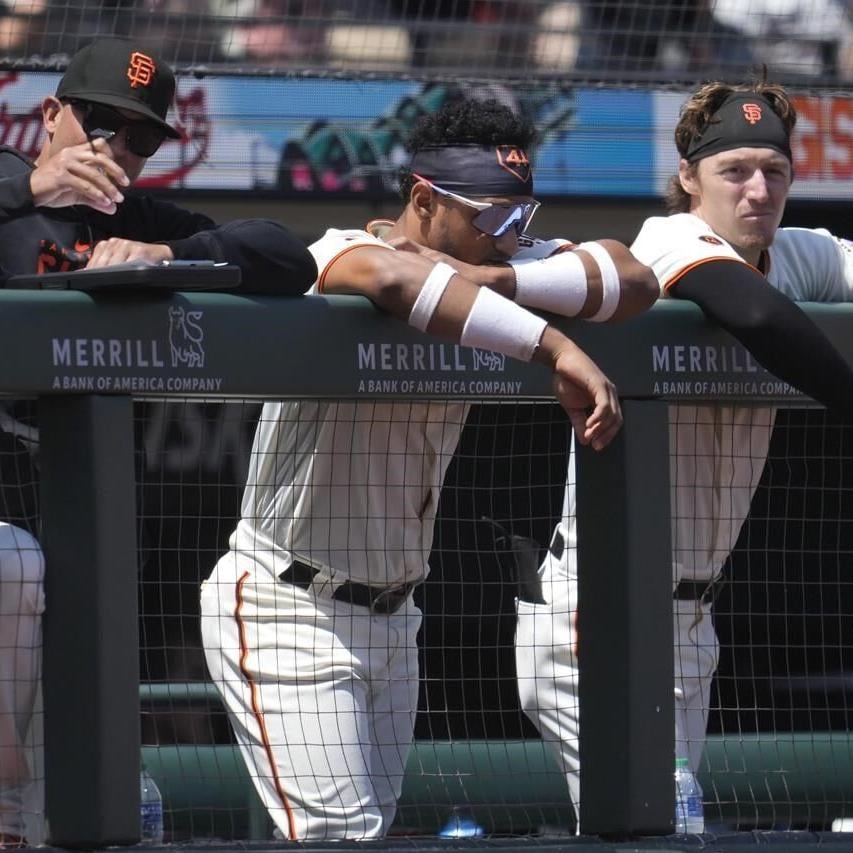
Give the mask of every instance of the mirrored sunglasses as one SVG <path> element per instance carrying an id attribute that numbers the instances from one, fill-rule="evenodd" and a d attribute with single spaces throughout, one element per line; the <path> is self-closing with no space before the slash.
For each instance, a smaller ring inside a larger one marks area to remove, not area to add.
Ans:
<path id="1" fill-rule="evenodd" d="M 426 183 L 435 191 L 441 195 L 448 197 L 477 210 L 477 214 L 472 220 L 472 224 L 482 233 L 495 237 L 500 237 L 513 228 L 518 236 L 524 235 L 536 211 L 540 205 L 538 201 L 503 204 L 476 201 L 442 188 L 421 176 L 414 174 L 415 178 Z"/>
<path id="2" fill-rule="evenodd" d="M 158 150 L 167 135 L 162 128 L 150 121 L 129 119 L 117 110 L 109 106 L 81 100 L 73 100 L 69 102 L 83 111 L 82 127 L 90 139 L 98 137 L 109 138 L 125 129 L 125 144 L 128 150 L 139 157 L 148 158 Z"/>

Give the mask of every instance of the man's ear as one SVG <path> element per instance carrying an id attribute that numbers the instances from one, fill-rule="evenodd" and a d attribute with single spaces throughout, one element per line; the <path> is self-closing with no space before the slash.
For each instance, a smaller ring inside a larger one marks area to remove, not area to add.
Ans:
<path id="1" fill-rule="evenodd" d="M 418 218 L 422 220 L 427 220 L 432 218 L 436 209 L 436 205 L 435 194 L 427 184 L 421 181 L 417 181 L 412 188 L 410 196 L 410 204 L 413 211 Z"/>
<path id="2" fill-rule="evenodd" d="M 698 164 L 695 163 L 691 164 L 687 160 L 682 158 L 679 163 L 678 179 L 685 192 L 691 196 L 695 196 L 699 194 L 699 189 L 697 176 Z"/>
<path id="3" fill-rule="evenodd" d="M 47 133 L 51 136 L 56 131 L 60 118 L 63 107 L 63 104 L 58 99 L 53 96 L 46 96 L 42 102 L 41 109 L 42 113 L 43 125 Z"/>

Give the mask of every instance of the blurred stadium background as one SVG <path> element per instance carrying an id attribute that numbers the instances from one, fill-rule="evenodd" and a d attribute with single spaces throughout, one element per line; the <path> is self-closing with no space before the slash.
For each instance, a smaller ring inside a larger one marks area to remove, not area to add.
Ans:
<path id="1" fill-rule="evenodd" d="M 822 86 L 844 84 L 852 74 L 850 0 L 496 0 L 167 0 L 4 0 L 2 51 L 21 67 L 61 65 L 62 59 L 95 34 L 134 34 L 157 48 L 180 69 L 246 74 L 321 74 L 452 77 L 461 73 L 484 79 L 556 78 L 581 82 L 671 83 L 709 74 L 738 73 L 765 62 L 776 76 Z"/>
<path id="2" fill-rule="evenodd" d="M 499 98 L 533 118 L 542 133 L 535 155 L 538 195 L 545 203 L 536 220 L 536 234 L 631 240 L 644 216 L 660 212 L 663 187 L 676 166 L 670 137 L 679 106 L 692 85 L 714 77 L 738 82 L 764 73 L 795 91 L 800 115 L 795 147 L 797 179 L 785 223 L 825 227 L 850 237 L 849 199 L 853 185 L 853 2 L 847 0 L 171 0 L 8 0 L 0 5 L 0 141 L 34 153 L 41 143 L 38 102 L 54 85 L 69 55 L 95 35 L 131 34 L 172 62 L 180 74 L 175 114 L 185 136 L 162 146 L 139 184 L 223 219 L 243 215 L 278 216 L 310 242 L 330 226 L 355 225 L 398 210 L 394 184 L 407 133 L 419 117 L 464 94 Z M 847 733 L 853 722 L 853 589 L 848 573 L 853 553 L 853 432 L 821 411 L 797 409 L 780 414 L 766 471 L 715 610 L 724 649 L 713 700 L 711 733 L 772 741 L 785 733 Z M 424 742 L 452 739 L 535 740 L 535 733 L 518 710 L 514 679 L 512 594 L 477 528 L 482 514 L 512 523 L 515 532 L 547 542 L 560 504 L 567 436 L 564 420 L 551 405 L 476 405 L 445 489 L 430 579 L 421 592 L 427 615 L 422 637 L 424 677 L 417 735 Z M 258 403 L 147 400 L 136 403 L 144 700 L 142 726 L 150 763 L 179 744 L 227 744 L 231 738 L 223 714 L 207 693 L 197 627 L 198 586 L 216 561 L 235 522 Z M 779 793 L 753 789 L 750 800 L 730 807 L 724 828 L 825 830 L 853 806 L 836 788 L 775 799 Z M 197 803 L 167 813 L 168 838 L 247 837 L 251 808 Z M 32 486 L 15 512 L 35 523 L 37 494 Z M 178 702 L 164 684 L 199 685 L 192 702 Z M 537 833 L 549 816 L 532 810 L 522 830 Z M 732 797 L 707 775 L 706 800 Z M 255 814 L 254 833 L 265 827 Z"/>

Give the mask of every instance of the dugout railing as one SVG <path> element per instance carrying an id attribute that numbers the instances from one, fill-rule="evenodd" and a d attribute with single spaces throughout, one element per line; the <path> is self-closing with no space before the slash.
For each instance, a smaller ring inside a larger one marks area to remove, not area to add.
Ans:
<path id="1" fill-rule="evenodd" d="M 46 804 L 53 846 L 94 847 L 135 843 L 139 834 L 139 683 L 132 399 L 195 395 L 207 399 L 436 397 L 474 399 L 534 399 L 550 397 L 550 377 L 546 369 L 434 341 L 380 314 L 364 299 L 313 297 L 281 301 L 216 294 L 152 294 L 95 298 L 79 293 L 0 292 L 0 336 L 5 352 L 0 362 L 0 391 L 12 397 L 35 396 L 39 401 L 42 535 L 47 564 L 46 592 L 50 607 L 44 625 Z M 587 709 L 581 743 L 584 794 L 581 819 L 587 834 L 616 838 L 671 833 L 673 780 L 671 577 L 659 568 L 670 564 L 666 399 L 712 399 L 805 402 L 749 361 L 729 337 L 708 325 L 693 307 L 664 302 L 644 316 L 613 328 L 568 322 L 564 327 L 616 381 L 623 399 L 625 427 L 606 453 L 578 452 L 581 631 L 584 641 L 580 704 Z M 847 306 L 806 306 L 847 358 L 853 361 L 852 313 Z M 585 566 L 609 566 L 609 572 L 583 571 Z"/>

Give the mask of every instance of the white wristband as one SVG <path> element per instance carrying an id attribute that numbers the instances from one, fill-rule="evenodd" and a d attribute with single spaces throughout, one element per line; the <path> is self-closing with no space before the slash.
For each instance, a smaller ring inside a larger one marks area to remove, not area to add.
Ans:
<path id="1" fill-rule="evenodd" d="M 587 251 L 595 260 L 599 268 L 602 281 L 602 302 L 598 311 L 589 320 L 595 322 L 602 322 L 611 318 L 617 309 L 621 294 L 621 287 L 619 275 L 614 262 L 608 251 L 600 244 L 596 242 L 584 242 L 577 246 L 577 249 Z"/>
<path id="2" fill-rule="evenodd" d="M 446 263 L 440 262 L 434 266 L 425 280 L 418 296 L 413 305 L 408 319 L 408 323 L 421 331 L 425 332 L 450 279 L 456 274 L 456 270 Z"/>
<path id="3" fill-rule="evenodd" d="M 548 322 L 485 287 L 481 287 L 472 306 L 462 332 L 460 343 L 466 346 L 485 349 L 505 354 L 524 361 L 531 360 Z"/>
<path id="4" fill-rule="evenodd" d="M 509 260 L 509 265 L 513 268 L 516 279 L 515 301 L 523 305 L 548 311 L 570 317 L 579 314 L 587 300 L 588 289 L 586 272 L 581 258 L 573 252 L 563 252 L 541 259 Z"/>

